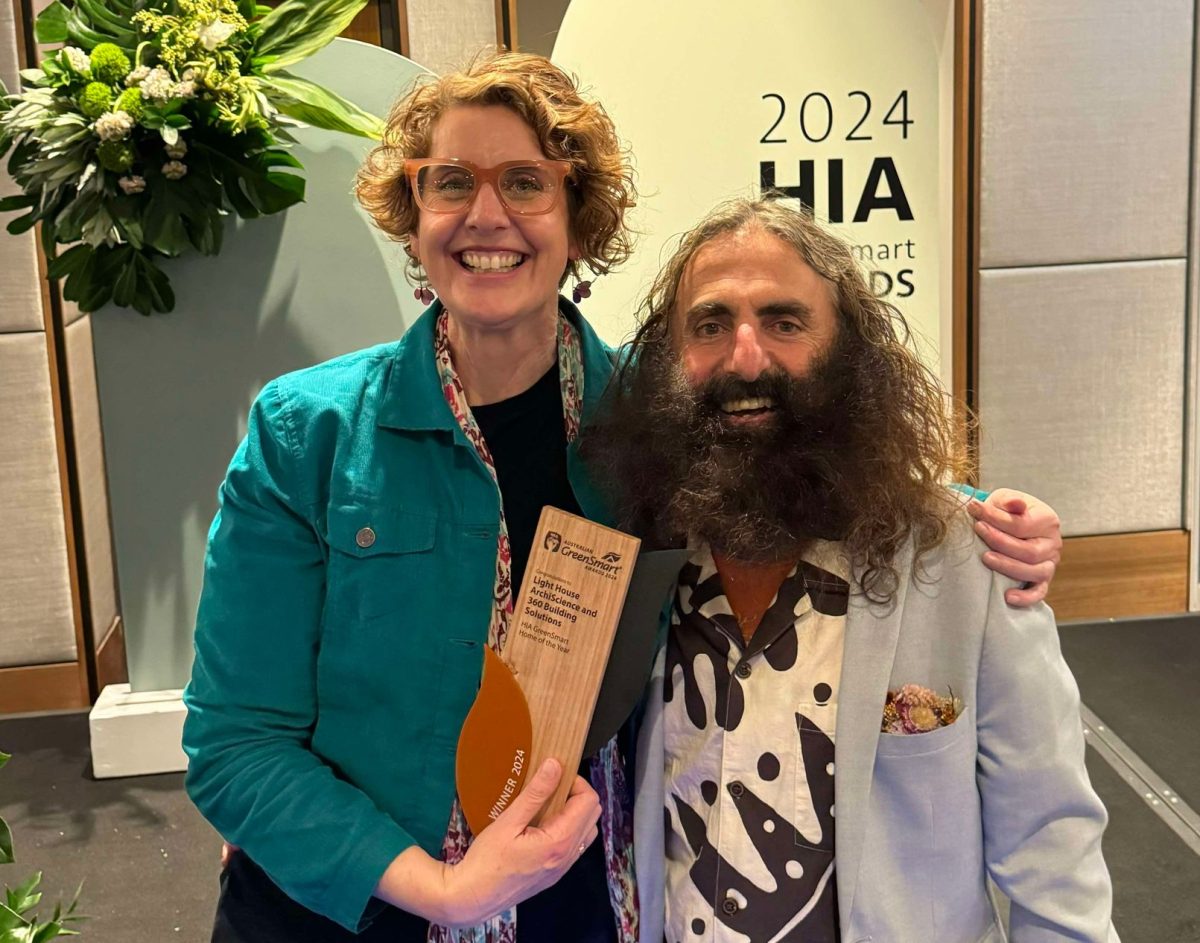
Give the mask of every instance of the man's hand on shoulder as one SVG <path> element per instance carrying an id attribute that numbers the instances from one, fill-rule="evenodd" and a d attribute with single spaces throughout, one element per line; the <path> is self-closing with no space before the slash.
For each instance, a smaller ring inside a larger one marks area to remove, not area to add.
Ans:
<path id="1" fill-rule="evenodd" d="M 1044 599 L 1059 563 L 1063 544 L 1058 514 L 1048 504 L 1028 494 L 1001 488 L 991 492 L 986 501 L 970 500 L 967 510 L 975 520 L 974 530 L 990 549 L 981 557 L 986 567 L 1022 583 L 1023 587 L 1009 589 L 1004 596 L 1009 605 L 1020 607 L 1032 606 Z"/>

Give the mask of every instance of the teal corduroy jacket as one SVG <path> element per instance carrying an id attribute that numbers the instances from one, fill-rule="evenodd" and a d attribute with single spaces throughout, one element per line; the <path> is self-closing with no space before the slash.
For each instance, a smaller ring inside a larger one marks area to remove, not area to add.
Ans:
<path id="1" fill-rule="evenodd" d="M 354 931 L 368 918 L 373 890 L 394 857 L 415 843 L 438 856 L 453 800 L 456 739 L 477 690 L 491 612 L 500 506 L 496 484 L 452 416 L 441 389 L 432 351 L 437 302 L 398 340 L 275 379 L 262 390 L 249 415 L 248 433 L 231 461 L 209 536 L 183 742 L 190 763 L 185 784 L 196 806 L 226 839 L 243 848 L 296 901 Z M 561 308 L 580 332 L 584 366 L 583 421 L 593 414 L 612 371 L 611 354 L 572 304 L 563 300 Z M 580 506 L 591 519 L 612 523 L 572 446 L 567 469 Z"/>

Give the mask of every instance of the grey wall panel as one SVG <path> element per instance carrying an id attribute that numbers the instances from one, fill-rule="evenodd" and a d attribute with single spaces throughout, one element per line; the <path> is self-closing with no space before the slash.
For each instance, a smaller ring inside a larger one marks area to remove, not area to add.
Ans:
<path id="1" fill-rule="evenodd" d="M 440 74 L 461 68 L 479 51 L 497 44 L 495 0 L 408 0 L 406 5 L 409 28 L 410 58 L 435 73 Z"/>
<path id="2" fill-rule="evenodd" d="M 0 663 L 0 667 L 69 661 L 77 657 L 61 489 L 45 334 L 0 334 L 0 520 Z"/>
<path id="3" fill-rule="evenodd" d="M 91 315 L 84 315 L 67 326 L 64 333 L 67 362 L 70 375 L 70 391 L 84 548 L 90 598 L 90 614 L 97 644 L 103 639 L 103 634 L 112 623 L 118 611 L 107 484 L 93 347 Z"/>
<path id="4" fill-rule="evenodd" d="M 1180 257 L 1186 254 L 1193 0 L 1054 0 L 987 0 L 983 7 L 981 191 L 981 264 L 982 268 L 1067 262 Z"/>
<path id="5" fill-rule="evenodd" d="M 1068 536 L 1176 528 L 1181 527 L 1183 439 L 1185 262 L 1167 261 L 1018 269 L 980 273 L 980 410 L 983 427 L 979 444 L 984 486 L 1008 485 L 1039 495 L 1057 508 Z"/>

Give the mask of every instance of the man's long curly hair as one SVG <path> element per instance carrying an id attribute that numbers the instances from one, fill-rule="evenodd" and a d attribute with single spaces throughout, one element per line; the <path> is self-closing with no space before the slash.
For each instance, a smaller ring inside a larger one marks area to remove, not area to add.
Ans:
<path id="1" fill-rule="evenodd" d="M 642 306 L 640 326 L 609 392 L 618 401 L 635 397 L 637 364 L 659 362 L 663 356 L 673 356 L 671 324 L 682 279 L 694 254 L 715 238 L 756 226 L 786 242 L 829 284 L 839 324 L 838 343 L 852 373 L 851 400 L 838 405 L 870 447 L 860 451 L 867 466 L 847 475 L 857 493 L 843 496 L 851 511 L 841 542 L 868 597 L 882 602 L 890 598 L 898 586 L 897 558 L 911 537 L 917 561 L 946 538 L 949 521 L 959 503 L 946 486 L 949 481 L 968 481 L 975 464 L 965 442 L 974 420 L 965 409 L 957 408 L 936 377 L 921 361 L 911 346 L 912 332 L 897 309 L 874 294 L 849 245 L 807 215 L 769 196 L 763 199 L 737 199 L 719 206 L 682 238 L 681 244 L 660 272 Z M 627 495 L 651 484 L 627 480 L 621 486 Z M 637 475 L 637 462 L 631 462 L 624 474 Z"/>

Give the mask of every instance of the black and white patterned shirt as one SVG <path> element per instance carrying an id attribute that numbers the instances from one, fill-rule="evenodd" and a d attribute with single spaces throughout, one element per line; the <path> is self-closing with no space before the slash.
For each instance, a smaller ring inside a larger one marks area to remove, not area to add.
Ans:
<path id="1" fill-rule="evenodd" d="M 667 647 L 663 696 L 666 755 L 666 941 L 676 943 L 837 943 L 838 925 L 834 859 L 834 740 L 848 598 L 847 569 L 836 544 L 816 543 L 784 581 L 748 645 L 744 643 L 708 547 L 695 551 L 681 573 Z"/>

